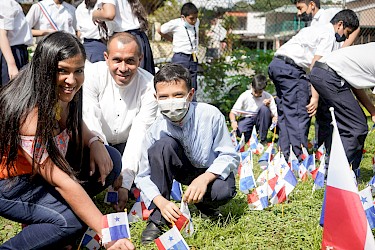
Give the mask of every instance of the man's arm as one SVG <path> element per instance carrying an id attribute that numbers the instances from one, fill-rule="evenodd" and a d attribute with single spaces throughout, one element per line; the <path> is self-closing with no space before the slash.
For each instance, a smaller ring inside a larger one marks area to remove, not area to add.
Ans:
<path id="1" fill-rule="evenodd" d="M 357 28 L 357 29 L 350 34 L 349 38 L 347 38 L 344 42 L 342 46 L 342 48 L 350 46 L 354 43 L 355 40 L 358 36 L 360 32 L 360 27 Z"/>
<path id="2" fill-rule="evenodd" d="M 11 49 L 11 48 L 7 35 L 7 30 L 4 29 L 0 29 L 0 47 L 1 51 L 4 56 L 7 63 L 9 78 L 10 79 L 14 78 L 17 74 L 18 73 L 18 69 L 13 55 Z"/>

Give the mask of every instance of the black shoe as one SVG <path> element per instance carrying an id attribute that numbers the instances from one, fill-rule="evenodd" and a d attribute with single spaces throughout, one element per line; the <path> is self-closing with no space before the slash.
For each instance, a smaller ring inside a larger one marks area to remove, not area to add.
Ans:
<path id="1" fill-rule="evenodd" d="M 202 218 L 217 219 L 223 216 L 221 214 L 219 209 L 217 208 L 213 208 L 201 206 L 197 207 L 200 212 L 201 212 L 201 216 Z"/>
<path id="2" fill-rule="evenodd" d="M 157 238 L 163 234 L 163 232 L 161 228 L 153 222 L 151 221 L 149 221 L 146 227 L 143 231 L 141 237 L 141 243 L 144 245 L 151 243 Z"/>

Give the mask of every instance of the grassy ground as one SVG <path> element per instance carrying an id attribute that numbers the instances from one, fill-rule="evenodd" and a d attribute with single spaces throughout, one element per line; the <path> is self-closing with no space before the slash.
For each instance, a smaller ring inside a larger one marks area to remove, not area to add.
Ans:
<path id="1" fill-rule="evenodd" d="M 245 195 L 240 193 L 230 202 L 221 209 L 224 218 L 215 222 L 201 218 L 199 213 L 192 204 L 190 208 L 193 218 L 196 233 L 191 237 L 186 240 L 191 249 L 304 249 L 320 249 L 322 234 L 322 229 L 319 225 L 319 219 L 323 195 L 323 190 L 318 190 L 312 193 L 312 180 L 310 179 L 306 182 L 298 182 L 297 186 L 290 196 L 288 202 L 271 207 L 263 211 L 250 211 L 248 208 Z M 371 159 L 374 154 L 375 148 L 375 133 L 371 133 L 367 138 L 365 146 L 366 151 L 361 166 L 361 178 L 359 182 L 359 190 L 362 190 L 373 175 L 372 170 L 372 163 Z M 20 224 L 6 220 L 0 217 L 0 244 L 20 231 Z M 156 245 L 152 244 L 145 247 L 140 245 L 140 236 L 142 231 L 146 225 L 146 222 L 139 222 L 131 224 L 132 240 L 138 249 L 156 249 Z M 111 208 L 102 203 L 103 197 L 103 193 L 97 197 L 95 201 L 104 213 L 112 212 Z M 256 162 L 254 165 L 255 176 L 257 177 L 261 172 Z M 313 137 L 314 126 L 311 126 L 309 138 Z"/>

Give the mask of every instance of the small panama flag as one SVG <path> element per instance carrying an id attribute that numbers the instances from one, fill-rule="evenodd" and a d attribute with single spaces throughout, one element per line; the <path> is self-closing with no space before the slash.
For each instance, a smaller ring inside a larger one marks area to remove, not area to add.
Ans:
<path id="1" fill-rule="evenodd" d="M 190 249 L 182 236 L 176 226 L 173 226 L 173 227 L 158 238 L 154 240 L 156 244 L 158 249 L 161 250 L 173 249 L 178 250 L 188 250 Z"/>
<path id="2" fill-rule="evenodd" d="M 130 233 L 128 220 L 127 213 L 125 212 L 121 212 L 117 213 L 113 213 L 105 215 L 102 218 L 102 241 L 104 244 L 113 241 L 124 238 L 129 238 L 130 240 Z"/>
<path id="3" fill-rule="evenodd" d="M 90 228 L 88 228 L 83 237 L 80 244 L 81 247 L 85 247 L 90 250 L 99 250 L 101 247 L 100 242 L 100 238 L 98 234 L 96 234 L 96 232 Z"/>
<path id="4" fill-rule="evenodd" d="M 182 231 L 185 236 L 192 236 L 194 232 L 194 227 L 190 212 L 189 208 L 187 203 L 182 201 L 181 203 L 180 210 L 182 214 L 187 219 L 187 223 Z M 176 224 L 177 226 L 177 223 Z"/>
<path id="5" fill-rule="evenodd" d="M 110 186 L 110 188 L 109 186 L 105 195 L 104 202 L 104 203 L 109 204 L 117 204 L 118 202 L 118 192 L 116 191 Z"/>

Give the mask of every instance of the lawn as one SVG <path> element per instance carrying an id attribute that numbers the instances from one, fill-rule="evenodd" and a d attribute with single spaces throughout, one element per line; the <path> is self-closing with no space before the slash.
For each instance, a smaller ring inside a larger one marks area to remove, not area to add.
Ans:
<path id="1" fill-rule="evenodd" d="M 322 229 L 319 225 L 319 220 L 321 207 L 323 196 L 323 190 L 318 190 L 313 193 L 312 190 L 313 183 L 311 178 L 306 182 L 299 182 L 286 203 L 273 206 L 261 211 L 249 211 L 245 195 L 239 192 L 233 200 L 221 208 L 223 218 L 218 221 L 212 221 L 201 218 L 194 205 L 189 206 L 192 213 L 196 233 L 191 238 L 185 238 L 191 249 L 320 249 L 322 234 Z M 365 146 L 366 151 L 361 166 L 361 178 L 359 181 L 359 190 L 362 190 L 373 175 L 372 170 L 372 159 L 375 149 L 375 133 L 371 133 L 367 138 Z M 4 219 L 0 217 L 0 243 L 11 237 L 20 230 L 20 225 Z M 141 246 L 140 241 L 140 236 L 142 231 L 146 225 L 146 222 L 138 222 L 131 224 L 132 241 L 138 249 L 156 249 L 156 245 Z M 104 214 L 112 211 L 110 207 L 102 203 L 103 197 L 103 193 L 94 199 Z M 254 173 L 257 178 L 261 171 L 255 159 L 254 164 Z M 310 140 L 313 136 L 314 126 L 310 126 Z"/>

